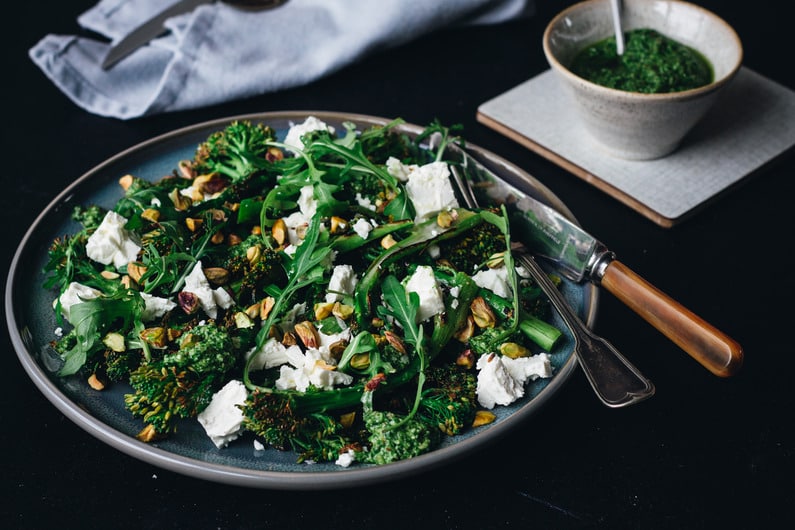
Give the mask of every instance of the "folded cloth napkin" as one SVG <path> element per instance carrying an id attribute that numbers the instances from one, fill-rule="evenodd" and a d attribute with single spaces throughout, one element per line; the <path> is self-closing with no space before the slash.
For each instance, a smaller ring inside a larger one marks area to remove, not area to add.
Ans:
<path id="1" fill-rule="evenodd" d="M 243 11 L 220 2 L 203 5 L 188 13 L 169 19 L 166 24 L 170 32 L 142 47 L 105 72 L 100 66 L 110 46 L 107 42 L 80 36 L 48 34 L 29 51 L 29 55 L 51 81 L 75 103 L 91 113 L 123 119 L 200 107 L 303 85 L 335 71 L 373 52 L 402 44 L 434 30 L 458 24 L 491 24 L 528 15 L 533 12 L 533 0 L 290 0 L 278 8 L 259 12 Z M 78 17 L 78 24 L 116 42 L 138 25 L 177 0 L 101 0 L 98 4 Z"/>

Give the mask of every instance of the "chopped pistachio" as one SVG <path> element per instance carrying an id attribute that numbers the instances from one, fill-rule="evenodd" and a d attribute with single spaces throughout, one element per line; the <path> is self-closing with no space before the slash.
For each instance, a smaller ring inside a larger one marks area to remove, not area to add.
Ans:
<path id="1" fill-rule="evenodd" d="M 125 340 L 123 335 L 117 332 L 109 332 L 103 337 L 102 341 L 105 346 L 111 350 L 115 352 L 124 352 L 126 349 Z"/>
<path id="2" fill-rule="evenodd" d="M 472 425 L 473 428 L 483 426 L 494 422 L 497 416 L 492 412 L 484 410 L 478 410 L 475 415 Z"/>
<path id="3" fill-rule="evenodd" d="M 475 322 L 479 328 L 490 328 L 495 326 L 496 322 L 496 317 L 493 311 L 484 298 L 479 296 L 474 299 L 470 305 L 470 310 Z"/>

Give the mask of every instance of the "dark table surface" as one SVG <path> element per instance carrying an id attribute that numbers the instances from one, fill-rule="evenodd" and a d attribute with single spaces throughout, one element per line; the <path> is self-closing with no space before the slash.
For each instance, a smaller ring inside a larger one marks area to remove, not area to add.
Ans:
<path id="1" fill-rule="evenodd" d="M 629 265 L 657 286 L 736 339 L 745 348 L 745 365 L 739 374 L 726 380 L 712 375 L 609 294 L 601 295 L 596 329 L 617 345 L 658 387 L 654 398 L 623 410 L 607 409 L 595 398 L 581 372 L 536 415 L 507 436 L 456 463 L 412 477 L 371 487 L 309 492 L 250 489 L 191 478 L 144 463 L 115 450 L 76 426 L 47 401 L 26 375 L 3 327 L 0 523 L 4 528 L 43 528 L 56 522 L 67 527 L 202 528 L 707 528 L 778 528 L 795 521 L 792 504 L 795 440 L 791 386 L 795 355 L 792 344 L 794 283 L 791 268 L 795 159 L 787 155 L 683 224 L 663 229 L 586 183 L 475 121 L 477 105 L 547 69 L 540 45 L 543 25 L 564 2 L 544 2 L 535 18 L 496 26 L 445 30 L 396 49 L 385 51 L 308 86 L 207 108 L 127 121 L 102 118 L 81 111 L 56 90 L 27 57 L 27 49 L 46 33 L 75 33 L 75 17 L 93 2 L 21 3 L 13 27 L 4 31 L 4 104 L 3 145 L 8 149 L 2 171 L 3 262 L 6 268 L 19 242 L 39 211 L 75 178 L 117 152 L 156 135 L 205 120 L 253 112 L 284 110 L 329 110 L 402 118 L 421 125 L 435 119 L 464 125 L 467 139 L 524 167 L 563 200 L 585 227 L 600 237 Z M 749 2 L 699 1 L 733 24 L 745 44 L 745 65 L 794 90 L 795 72 L 788 58 L 792 49 L 791 20 L 773 0 Z"/>

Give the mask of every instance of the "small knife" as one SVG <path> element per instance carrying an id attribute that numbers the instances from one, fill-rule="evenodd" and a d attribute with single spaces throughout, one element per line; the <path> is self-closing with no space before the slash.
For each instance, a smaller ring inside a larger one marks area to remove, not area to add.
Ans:
<path id="1" fill-rule="evenodd" d="M 565 277 L 577 282 L 587 280 L 603 287 L 714 374 L 721 377 L 729 377 L 739 370 L 743 362 L 743 350 L 738 343 L 652 285 L 624 264 L 602 243 L 555 209 L 516 189 L 505 197 L 506 183 L 464 149 L 454 149 L 463 155 L 461 162 L 467 176 L 473 180 L 474 187 L 487 195 L 493 201 L 498 200 L 510 207 L 512 219 L 526 234 L 525 244 L 539 257 L 551 260 Z M 501 198 L 488 194 L 500 189 Z"/>
<path id="2" fill-rule="evenodd" d="M 104 59 L 101 66 L 104 71 L 108 69 L 140 47 L 157 37 L 167 32 L 164 24 L 167 19 L 191 11 L 200 5 L 212 3 L 216 0 L 180 0 L 157 14 L 134 29 L 111 47 Z M 224 2 L 243 10 L 262 10 L 277 7 L 288 0 L 223 0 Z"/>

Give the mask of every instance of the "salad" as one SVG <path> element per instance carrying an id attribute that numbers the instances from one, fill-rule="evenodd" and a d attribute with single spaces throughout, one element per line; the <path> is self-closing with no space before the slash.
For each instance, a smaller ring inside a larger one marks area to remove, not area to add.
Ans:
<path id="1" fill-rule="evenodd" d="M 417 456 L 437 448 L 444 438 L 489 424 L 496 416 L 490 411 L 520 399 L 535 379 L 553 376 L 549 353 L 562 333 L 548 322 L 550 308 L 540 289 L 512 259 L 510 225 L 503 205 L 464 209 L 457 201 L 444 146 L 463 142 L 458 129 L 434 122 L 413 139 L 398 129 L 403 120 L 361 130 L 348 121 L 340 132 L 311 115 L 280 139 L 266 122 L 234 121 L 207 136 L 190 160 L 177 161 L 171 174 L 154 183 L 128 174 L 119 177 L 121 197 L 110 211 L 92 204 L 75 206 L 72 216 L 83 229 L 55 239 L 48 250 L 45 288 L 53 291 L 59 337 L 50 344 L 60 360 L 59 377 L 81 377 L 98 392 L 112 385 L 128 385 L 123 406 L 142 423 L 137 438 L 150 443 L 175 433 L 184 421 L 198 421 L 219 451 L 231 443 L 253 443 L 257 450 L 294 450 L 298 462 L 335 462 L 340 465 L 384 464 Z M 432 134 L 438 139 L 434 151 L 424 146 Z"/>

